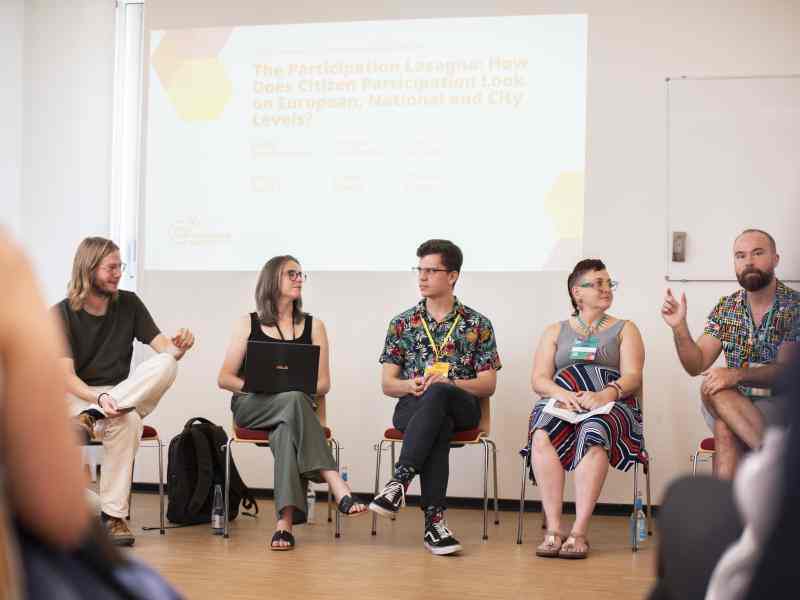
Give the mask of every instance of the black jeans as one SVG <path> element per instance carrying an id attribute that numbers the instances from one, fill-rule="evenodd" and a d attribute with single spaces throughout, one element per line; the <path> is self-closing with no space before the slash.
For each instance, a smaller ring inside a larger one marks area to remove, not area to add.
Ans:
<path id="1" fill-rule="evenodd" d="M 393 425 L 405 433 L 399 460 L 399 464 L 412 466 L 420 474 L 422 495 L 421 506 L 444 506 L 449 475 L 450 440 L 454 432 L 477 428 L 481 415 L 478 399 L 468 392 L 450 384 L 433 384 L 422 396 L 407 395 L 399 399 L 394 412 Z"/>

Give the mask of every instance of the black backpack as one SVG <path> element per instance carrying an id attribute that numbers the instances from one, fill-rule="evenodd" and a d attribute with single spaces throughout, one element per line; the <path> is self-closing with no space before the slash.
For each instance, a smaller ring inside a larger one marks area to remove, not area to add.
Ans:
<path id="1" fill-rule="evenodd" d="M 171 523 L 182 524 L 210 523 L 215 485 L 220 483 L 224 492 L 225 470 L 225 449 L 228 438 L 223 428 L 200 416 L 188 420 L 181 433 L 172 439 L 169 446 L 167 491 L 168 499 L 167 517 Z M 258 511 L 258 506 L 250 491 L 242 481 L 231 456 L 230 471 L 229 519 L 234 520 L 238 514 L 240 502 L 244 509 Z"/>

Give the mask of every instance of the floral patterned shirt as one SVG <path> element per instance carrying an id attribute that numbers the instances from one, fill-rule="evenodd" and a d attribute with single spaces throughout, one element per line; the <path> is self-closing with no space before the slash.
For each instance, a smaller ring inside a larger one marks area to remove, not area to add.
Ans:
<path id="1" fill-rule="evenodd" d="M 447 342 L 441 350 L 440 360 L 450 364 L 449 378 L 454 379 L 475 379 L 479 372 L 491 369 L 499 370 L 502 366 L 498 355 L 495 337 L 491 323 L 486 317 L 459 302 L 456 297 L 452 311 L 437 323 L 428 313 L 424 298 L 412 308 L 403 312 L 390 321 L 383 350 L 378 362 L 394 364 L 401 367 L 400 379 L 408 379 L 424 375 L 426 367 L 436 362 L 436 356 L 425 330 L 422 319 L 426 320 L 431 334 L 438 346 L 444 340 L 458 315 L 460 319 Z"/>
<path id="2" fill-rule="evenodd" d="M 758 363 L 767 364 L 776 361 L 779 348 L 782 343 L 800 341 L 800 293 L 777 281 L 774 305 L 759 325 L 754 324 L 746 298 L 746 292 L 742 289 L 728 296 L 722 297 L 709 316 L 704 332 L 721 341 L 728 368 L 740 368 L 746 363 Z"/>

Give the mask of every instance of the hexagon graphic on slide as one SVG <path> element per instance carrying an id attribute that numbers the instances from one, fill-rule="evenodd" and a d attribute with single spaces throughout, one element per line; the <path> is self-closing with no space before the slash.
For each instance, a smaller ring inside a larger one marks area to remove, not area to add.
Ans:
<path id="1" fill-rule="evenodd" d="M 152 55 L 153 68 L 179 116 L 182 120 L 213 120 L 219 116 L 232 95 L 232 86 L 223 65 L 217 56 L 225 45 L 233 30 L 228 28 L 167 31 Z"/>
<path id="2" fill-rule="evenodd" d="M 578 239 L 582 237 L 584 216 L 584 171 L 568 171 L 559 174 L 545 197 L 545 211 L 551 218 L 555 229 L 559 237 L 563 239 Z"/>
<path id="3" fill-rule="evenodd" d="M 188 121 L 206 121 L 215 119 L 221 114 L 225 106 L 232 95 L 232 86 L 227 76 L 223 65 L 216 59 L 183 61 L 174 74 L 167 92 L 181 119 Z"/>
<path id="4" fill-rule="evenodd" d="M 567 171 L 559 174 L 545 197 L 544 205 L 546 213 L 550 218 L 557 242 L 550 250 L 543 267 L 547 269 L 558 270 L 570 270 L 580 257 L 582 250 L 582 241 L 584 226 L 584 171 Z"/>

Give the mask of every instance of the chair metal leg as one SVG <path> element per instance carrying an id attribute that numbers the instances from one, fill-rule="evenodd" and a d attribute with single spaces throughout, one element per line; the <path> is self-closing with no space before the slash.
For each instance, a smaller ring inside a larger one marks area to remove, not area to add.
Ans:
<path id="1" fill-rule="evenodd" d="M 498 478 L 497 463 L 497 453 L 496 444 L 491 440 L 487 439 L 487 443 L 490 444 L 492 453 L 493 471 L 494 501 L 494 524 L 498 526 L 499 522 Z"/>
<path id="2" fill-rule="evenodd" d="M 489 461 L 489 447 L 485 439 L 481 438 L 481 445 L 483 446 L 484 454 L 483 485 L 483 519 L 482 540 L 488 540 L 488 528 L 487 524 L 488 520 L 488 483 Z"/>
<path id="3" fill-rule="evenodd" d="M 520 502 L 518 514 L 517 539 L 516 544 L 522 544 L 523 532 L 523 521 L 525 497 L 526 491 L 527 451 L 519 451 L 522 459 L 522 472 L 521 481 Z"/>
<path id="4" fill-rule="evenodd" d="M 160 534 L 165 536 L 165 517 L 164 494 L 164 480 L 163 457 L 163 446 L 160 437 L 156 437 L 157 446 L 156 449 L 158 453 L 159 479 L 159 492 L 160 514 Z"/>
<path id="5" fill-rule="evenodd" d="M 328 523 L 332 522 L 332 494 L 330 486 L 328 486 L 327 503 L 327 521 Z M 332 438 L 327 442 L 333 451 L 334 449 L 334 455 L 336 466 L 337 473 L 339 471 L 338 448 L 338 443 Z"/>
<path id="6" fill-rule="evenodd" d="M 234 437 L 228 440 L 226 447 L 225 483 L 224 498 L 224 521 L 223 538 L 229 538 L 229 505 L 230 483 L 231 446 L 234 441 Z"/>
<path id="7" fill-rule="evenodd" d="M 692 471 L 692 477 L 696 476 L 696 474 L 697 464 L 700 452 L 699 453 L 699 450 L 694 453 L 692 464 L 693 464 Z"/>
<path id="8" fill-rule="evenodd" d="M 379 489 L 381 462 L 383 446 L 384 441 L 382 440 L 374 446 L 376 453 L 375 485 L 374 490 L 374 496 L 377 496 Z M 377 516 L 375 512 L 372 512 L 372 528 L 371 533 L 374 537 L 376 534 Z"/>
<path id="9" fill-rule="evenodd" d="M 635 511 L 635 502 L 638 496 L 638 468 L 639 464 L 638 461 L 634 463 L 633 485 L 633 489 L 634 509 Z M 638 531 L 632 530 L 631 533 L 632 551 L 637 552 L 639 548 Z"/>
<path id="10" fill-rule="evenodd" d="M 133 479 L 134 475 L 135 465 L 135 458 L 132 466 L 131 475 L 131 484 L 129 489 L 128 508 L 127 514 L 126 516 L 126 520 L 130 521 L 131 517 L 132 492 Z"/>
<path id="11" fill-rule="evenodd" d="M 335 538 L 340 538 L 341 534 L 341 514 L 337 508 L 335 512 Z M 338 472 L 340 461 L 340 447 L 339 442 L 332 438 L 331 441 L 333 443 L 335 451 L 335 460 Z M 329 488 L 328 511 L 328 519 L 330 522 L 330 516 L 332 508 L 331 495 L 330 488 Z"/>
<path id="12" fill-rule="evenodd" d="M 650 463 L 648 458 L 648 463 L 646 467 L 643 467 L 645 474 L 646 493 L 647 507 L 647 516 L 648 536 L 652 536 L 652 526 L 653 522 L 652 515 L 651 494 L 650 477 Z"/>
<path id="13" fill-rule="evenodd" d="M 390 473 L 390 477 L 394 476 L 393 475 L 396 463 L 395 446 L 395 442 L 391 442 L 391 454 Z M 395 521 L 397 517 L 396 513 L 391 514 L 391 521 Z"/>

